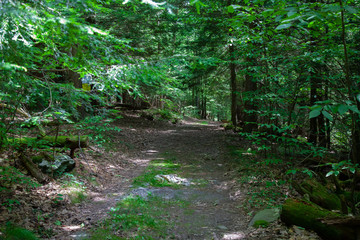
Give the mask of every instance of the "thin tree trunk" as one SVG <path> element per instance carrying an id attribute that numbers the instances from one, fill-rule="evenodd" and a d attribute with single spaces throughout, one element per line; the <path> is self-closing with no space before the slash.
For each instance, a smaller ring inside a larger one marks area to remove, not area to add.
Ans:
<path id="1" fill-rule="evenodd" d="M 235 49 L 233 44 L 230 44 L 229 46 L 230 62 L 229 69 L 230 67 L 230 79 L 231 99 L 231 121 L 234 126 L 238 125 L 237 124 L 237 117 L 236 119 L 237 113 L 237 97 L 236 88 L 237 90 L 236 77 L 235 61 L 235 57 L 234 55 Z"/>
<path id="2" fill-rule="evenodd" d="M 250 99 L 249 93 L 255 93 L 257 90 L 257 84 L 256 82 L 250 74 L 246 74 L 245 77 L 245 84 L 244 89 L 245 93 L 248 93 L 248 96 L 246 96 L 244 107 L 245 109 L 244 116 L 244 120 L 245 124 L 244 129 L 245 132 L 250 132 L 256 129 L 257 127 L 257 114 L 254 112 L 257 110 L 257 106 L 253 103 L 255 102 Z M 253 63 L 253 59 L 247 59 L 248 62 L 251 66 Z"/>
<path id="3" fill-rule="evenodd" d="M 346 39 L 345 22 L 343 4 L 342 0 L 339 0 L 339 2 L 341 9 L 342 38 L 343 44 L 344 54 L 345 70 L 345 74 L 346 82 L 348 90 L 348 95 L 349 99 L 356 103 L 357 109 L 360 110 L 360 102 L 356 99 L 355 92 L 356 86 L 351 80 L 349 63 L 348 56 Z M 354 164 L 360 164 L 360 121 L 358 113 L 352 111 L 351 113 L 352 121 L 352 125 L 351 129 L 352 133 L 352 144 L 351 148 L 352 154 L 352 160 Z M 352 185 L 351 197 L 352 201 L 351 206 L 353 214 L 357 214 L 357 210 L 355 204 L 355 200 L 354 195 L 357 183 L 357 172 L 355 172 Z"/>

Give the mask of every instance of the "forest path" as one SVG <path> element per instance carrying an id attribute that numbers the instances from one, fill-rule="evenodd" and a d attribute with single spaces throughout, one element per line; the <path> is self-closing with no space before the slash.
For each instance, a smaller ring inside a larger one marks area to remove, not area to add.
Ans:
<path id="1" fill-rule="evenodd" d="M 176 198 L 189 202 L 186 211 L 180 208 L 173 208 L 170 212 L 174 226 L 171 231 L 175 239 L 243 239 L 245 235 L 244 230 L 247 224 L 244 220 L 246 218 L 238 208 L 241 203 L 242 199 L 239 193 L 235 194 L 231 188 L 234 180 L 226 176 L 230 168 L 231 157 L 228 150 L 226 134 L 219 123 L 210 123 L 206 121 L 187 120 L 183 124 L 172 129 L 160 131 L 150 140 L 146 153 L 151 158 L 158 159 L 171 157 L 181 167 L 173 174 L 190 182 L 201 183 L 198 185 L 183 186 L 179 189 L 159 188 L 151 192 L 155 195 L 164 196 L 164 194 L 172 195 Z"/>
<path id="2" fill-rule="evenodd" d="M 104 170 L 111 174 L 112 178 L 106 178 L 101 187 L 92 192 L 88 201 L 73 208 L 73 213 L 68 222 L 85 222 L 86 226 L 80 230 L 68 228 L 57 236 L 56 239 L 81 239 L 88 234 L 88 230 L 94 228 L 101 219 L 106 219 L 111 208 L 132 192 L 142 190 L 150 191 L 156 196 L 162 197 L 166 201 L 177 199 L 187 203 L 185 208 L 175 206 L 168 209 L 168 219 L 171 223 L 171 227 L 166 230 L 171 239 L 245 239 L 245 233 L 247 226 L 248 218 L 239 207 L 246 196 L 241 191 L 232 189 L 234 182 L 229 175 L 232 166 L 230 152 L 228 147 L 231 133 L 226 133 L 219 123 L 189 119 L 183 121 L 179 125 L 160 124 L 137 117 L 126 117 L 117 124 L 122 130 L 119 135 L 114 136 L 114 143 L 122 142 L 122 146 L 127 146 L 126 154 L 116 150 L 110 153 L 105 153 L 100 157 L 110 159 L 111 165 L 108 161 L 104 162 Z M 189 186 L 167 187 L 146 186 L 138 188 L 132 184 L 134 178 L 143 175 L 149 165 L 153 162 L 163 159 L 170 159 L 180 167 L 172 174 L 199 184 L 193 184 Z M 125 161 L 127 165 L 122 165 Z"/>

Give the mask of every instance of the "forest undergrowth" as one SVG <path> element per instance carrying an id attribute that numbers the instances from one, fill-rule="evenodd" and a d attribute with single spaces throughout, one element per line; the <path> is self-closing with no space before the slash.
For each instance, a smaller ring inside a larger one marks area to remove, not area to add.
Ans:
<path id="1" fill-rule="evenodd" d="M 236 133 L 224 130 L 220 123 L 188 119 L 176 125 L 160 120 L 150 120 L 141 114 L 136 114 L 129 112 L 109 125 L 102 133 L 104 138 L 112 139 L 109 145 L 106 140 L 77 153 L 75 170 L 54 178 L 48 183 L 41 186 L 21 172 L 17 173 L 21 182 L 2 194 L 1 212 L 2 236 L 11 236 L 13 229 L 28 229 L 41 239 L 53 239 L 86 238 L 97 239 L 101 236 L 112 236 L 112 239 L 170 239 L 183 239 L 187 237 L 194 239 L 211 239 L 215 236 L 220 239 L 229 236 L 246 237 L 252 239 L 275 236 L 284 239 L 303 236 L 317 237 L 301 228 L 287 228 L 279 222 L 262 224 L 259 229 L 247 225 L 258 210 L 270 208 L 279 208 L 286 198 L 297 195 L 290 185 L 293 175 L 286 172 L 293 166 L 293 162 L 266 157 L 254 150 L 255 146 Z M 149 201 L 140 196 L 131 196 L 132 190 L 142 188 L 153 196 Z M 189 181 L 189 186 L 168 182 L 168 176 L 176 176 L 183 181 Z M 12 168 L 10 163 L 7 168 Z M 171 196 L 168 200 L 165 196 Z"/>

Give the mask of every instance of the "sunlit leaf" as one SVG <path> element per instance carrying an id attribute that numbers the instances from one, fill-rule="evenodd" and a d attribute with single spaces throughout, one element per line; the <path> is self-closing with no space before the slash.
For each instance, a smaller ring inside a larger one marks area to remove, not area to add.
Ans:
<path id="1" fill-rule="evenodd" d="M 234 8 L 231 4 L 229 7 L 228 5 L 227 11 L 230 13 L 234 13 Z"/>
<path id="2" fill-rule="evenodd" d="M 165 4 L 167 2 L 164 2 L 158 3 L 151 0 L 142 0 L 142 3 L 145 3 L 150 5 L 155 8 L 159 8 L 160 6 Z"/>
<path id="3" fill-rule="evenodd" d="M 326 175 L 326 177 L 328 177 L 334 174 L 334 172 L 333 171 L 329 171 Z"/>

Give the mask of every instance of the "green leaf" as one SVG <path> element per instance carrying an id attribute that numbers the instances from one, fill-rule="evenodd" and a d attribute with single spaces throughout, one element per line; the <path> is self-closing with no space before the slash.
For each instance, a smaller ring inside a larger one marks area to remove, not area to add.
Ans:
<path id="1" fill-rule="evenodd" d="M 334 172 L 333 171 L 329 171 L 326 175 L 326 177 L 328 177 L 334 174 Z"/>
<path id="2" fill-rule="evenodd" d="M 231 4 L 230 7 L 229 5 L 227 9 L 228 13 L 234 13 L 234 8 Z"/>
<path id="3" fill-rule="evenodd" d="M 309 117 L 310 119 L 313 118 L 318 117 L 321 113 L 322 112 L 318 110 L 314 110 L 309 113 Z"/>
<path id="4" fill-rule="evenodd" d="M 292 174 L 296 174 L 297 170 L 295 169 L 291 169 L 287 171 L 286 174 L 287 175 Z"/>
<path id="5" fill-rule="evenodd" d="M 348 11 L 350 13 L 354 14 L 358 13 L 358 10 L 353 7 L 349 6 L 344 6 L 344 9 Z"/>
<path id="6" fill-rule="evenodd" d="M 340 12 L 341 11 L 341 7 L 338 5 L 330 5 L 326 6 L 327 10 L 331 12 Z"/>
<path id="7" fill-rule="evenodd" d="M 333 121 L 333 117 L 330 115 L 331 114 L 326 111 L 322 111 L 323 116 L 328 119 L 328 120 Z"/>
<path id="8" fill-rule="evenodd" d="M 287 24 L 282 24 L 277 27 L 276 26 L 276 30 L 286 29 L 291 27 L 293 25 L 290 23 L 285 23 Z"/>
<path id="9" fill-rule="evenodd" d="M 340 115 L 342 115 L 348 111 L 349 109 L 350 108 L 346 105 L 343 105 L 343 104 L 339 106 L 337 110 Z"/>
<path id="10" fill-rule="evenodd" d="M 356 105 L 352 105 L 348 107 L 350 108 L 349 109 L 355 113 L 356 113 L 360 114 L 360 112 L 357 107 Z"/>

